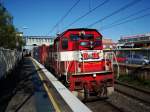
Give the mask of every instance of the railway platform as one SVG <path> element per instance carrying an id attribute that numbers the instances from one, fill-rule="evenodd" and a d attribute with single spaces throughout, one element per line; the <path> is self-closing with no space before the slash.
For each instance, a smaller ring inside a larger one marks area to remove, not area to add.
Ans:
<path id="1" fill-rule="evenodd" d="M 42 112 L 54 111 L 54 108 L 52 104 L 48 98 L 47 94 L 42 85 L 42 83 L 38 76 L 37 70 L 35 68 L 30 58 L 24 58 L 24 59 L 14 71 L 13 69 L 13 73 L 8 76 L 8 78 L 2 80 L 0 86 L 1 90 L 0 94 L 0 111 L 13 112 L 35 112 L 40 111 L 38 112 L 44 111 Z"/>
<path id="2" fill-rule="evenodd" d="M 57 89 L 50 84 L 53 82 L 49 82 L 49 81 L 46 77 L 43 72 L 44 68 L 40 68 L 37 63 L 32 60 L 35 60 L 29 57 L 25 57 L 19 64 L 19 65 L 7 78 L 3 79 L 0 80 L 0 107 L 0 112 L 63 112 L 61 111 L 69 112 L 73 111 L 78 112 L 82 109 L 83 112 L 85 111 L 89 112 L 91 111 L 74 96 L 70 96 L 71 93 L 66 92 L 66 88 L 58 87 L 59 91 L 61 91 L 61 93 L 60 93 L 56 91 Z M 73 105 L 68 103 L 65 99 L 69 99 L 75 104 Z M 62 94 L 62 93 L 68 95 L 66 96 L 61 96 L 58 94 Z M 55 89 L 53 92 L 54 87 Z M 56 79 L 55 82 L 57 82 Z M 54 79 L 53 77 L 52 80 Z"/>

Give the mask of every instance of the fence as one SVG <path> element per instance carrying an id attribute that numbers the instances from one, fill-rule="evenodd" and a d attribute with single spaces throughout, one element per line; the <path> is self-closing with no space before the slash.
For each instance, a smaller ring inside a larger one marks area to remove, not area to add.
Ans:
<path id="1" fill-rule="evenodd" d="M 0 49 L 0 80 L 2 77 L 6 77 L 6 74 L 10 72 L 10 71 L 14 69 L 14 68 L 18 63 L 21 59 L 22 57 L 22 56 L 21 52 L 15 51 L 17 50 L 12 50 L 1 48 Z"/>
<path id="2" fill-rule="evenodd" d="M 146 59 L 150 60 L 150 48 L 121 48 L 123 49 L 109 50 L 104 50 L 105 54 L 107 54 L 107 57 L 112 60 L 112 61 L 114 65 L 115 74 L 118 78 L 120 73 L 121 76 L 121 74 L 134 75 L 134 76 L 140 78 L 138 79 L 146 80 L 150 80 L 150 64 L 143 64 L 141 63 L 142 64 L 137 63 L 138 62 L 141 60 L 139 58 L 139 61 L 137 57 L 137 60 L 136 58 L 132 60 L 130 58 L 130 61 L 132 61 L 127 63 L 126 58 L 127 60 L 127 56 L 132 54 L 133 56 L 133 54 L 142 55 L 145 57 L 146 57 Z M 117 63 L 116 61 L 117 59 Z M 136 61 L 137 61 L 136 63 L 135 62 Z"/>
<path id="3" fill-rule="evenodd" d="M 108 54 L 108 58 L 112 58 L 112 54 L 111 56 L 112 52 L 116 55 L 116 58 L 121 58 L 119 57 L 123 58 L 126 58 L 129 54 L 132 55 L 130 54 L 134 55 L 132 54 L 142 55 L 148 59 L 149 61 L 150 59 L 150 48 L 122 48 L 122 49 L 108 50 L 104 50 L 104 52 Z"/>

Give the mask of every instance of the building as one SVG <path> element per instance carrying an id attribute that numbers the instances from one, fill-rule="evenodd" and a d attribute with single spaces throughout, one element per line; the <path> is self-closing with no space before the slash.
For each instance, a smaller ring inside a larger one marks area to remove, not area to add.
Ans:
<path id="1" fill-rule="evenodd" d="M 48 46 L 48 45 L 52 45 L 53 43 L 54 38 L 53 38 L 50 36 L 24 36 L 25 45 L 25 49 L 29 49 L 30 50 L 35 46 L 40 46 L 44 44 Z"/>
<path id="2" fill-rule="evenodd" d="M 105 49 L 114 49 L 115 47 L 115 43 L 111 40 L 113 39 L 109 39 L 103 38 L 102 41 L 104 50 Z"/>
<path id="3" fill-rule="evenodd" d="M 145 47 L 146 48 L 150 48 L 150 33 L 145 33 L 147 34 L 142 34 L 127 36 L 123 36 L 119 39 L 121 40 L 118 40 L 118 47 L 121 47 L 124 48 L 122 47 L 127 48 L 141 48 Z"/>

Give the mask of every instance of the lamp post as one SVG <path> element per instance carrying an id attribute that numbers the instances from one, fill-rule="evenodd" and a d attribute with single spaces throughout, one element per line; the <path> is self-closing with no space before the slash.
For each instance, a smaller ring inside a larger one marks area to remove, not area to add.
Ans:
<path id="1" fill-rule="evenodd" d="M 24 47 L 24 43 L 26 40 L 24 38 L 24 30 L 29 28 L 27 27 L 21 27 L 19 31 L 16 35 L 16 46 L 18 50 L 22 50 L 23 45 Z"/>
<path id="2" fill-rule="evenodd" d="M 29 28 L 27 27 L 22 27 L 23 32 L 23 36 L 25 31 L 25 30 Z"/>

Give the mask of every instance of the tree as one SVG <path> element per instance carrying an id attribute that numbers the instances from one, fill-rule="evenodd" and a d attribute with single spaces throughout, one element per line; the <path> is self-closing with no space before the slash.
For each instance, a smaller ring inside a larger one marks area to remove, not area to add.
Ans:
<path id="1" fill-rule="evenodd" d="M 22 47 L 23 45 L 23 41 L 22 37 L 19 37 L 15 34 L 17 34 L 17 31 L 13 24 L 12 19 L 13 21 L 13 18 L 2 4 L 0 4 L 0 47 L 2 47 L 10 49 L 15 49 L 19 47 Z"/>

